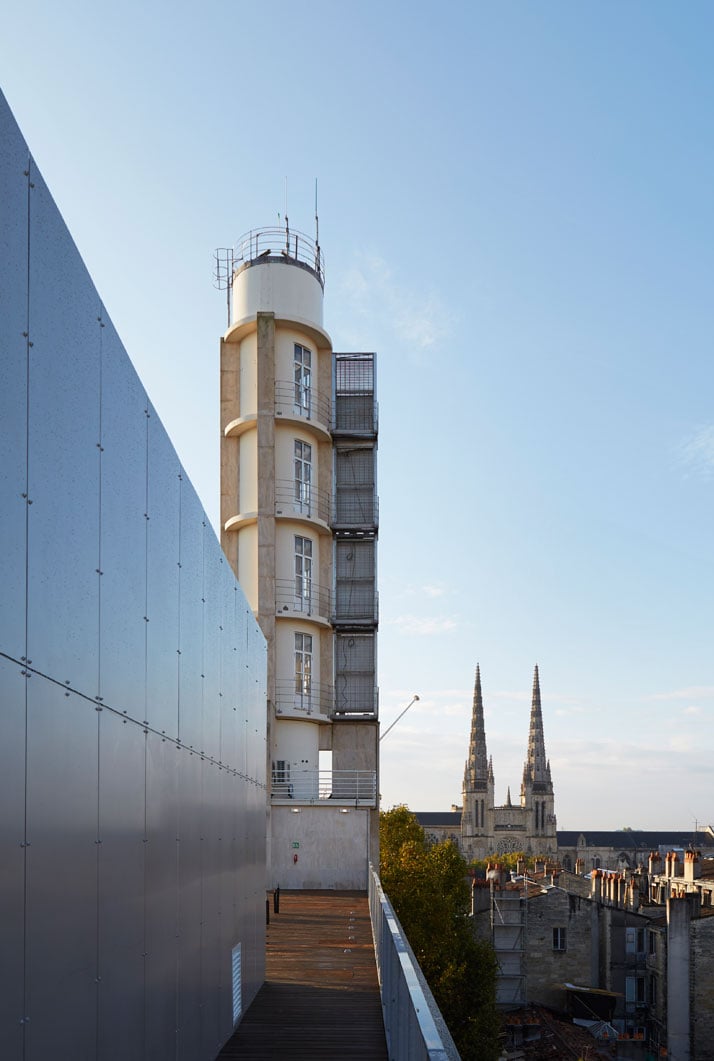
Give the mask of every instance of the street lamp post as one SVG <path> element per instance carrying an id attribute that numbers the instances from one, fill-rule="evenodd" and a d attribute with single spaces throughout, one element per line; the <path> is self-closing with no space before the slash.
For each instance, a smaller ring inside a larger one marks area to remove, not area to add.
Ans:
<path id="1" fill-rule="evenodd" d="M 380 743 L 394 727 L 406 713 L 414 703 L 420 699 L 417 693 L 414 695 L 409 703 L 380 737 Z"/>

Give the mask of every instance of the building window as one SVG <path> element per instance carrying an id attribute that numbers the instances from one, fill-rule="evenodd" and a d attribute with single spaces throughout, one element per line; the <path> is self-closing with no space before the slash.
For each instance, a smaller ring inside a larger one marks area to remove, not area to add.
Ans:
<path id="1" fill-rule="evenodd" d="M 655 932 L 649 931 L 648 934 L 648 951 L 650 955 L 656 955 L 657 951 L 657 937 Z"/>
<path id="2" fill-rule="evenodd" d="M 555 927 L 553 930 L 553 950 L 564 952 L 566 949 L 566 929 L 563 927 Z"/>
<path id="3" fill-rule="evenodd" d="M 297 706 L 309 706 L 312 689 L 312 636 L 307 634 L 295 632 L 295 694 Z"/>
<path id="4" fill-rule="evenodd" d="M 306 417 L 310 417 L 311 411 L 311 351 L 299 344 L 294 343 L 294 385 L 295 391 L 294 400 L 295 412 Z"/>
<path id="5" fill-rule="evenodd" d="M 298 511 L 309 514 L 310 510 L 312 471 L 312 445 L 299 439 L 294 440 L 294 493 L 295 505 Z"/>
<path id="6" fill-rule="evenodd" d="M 626 931 L 626 954 L 639 954 L 641 955 L 645 953 L 645 932 L 644 928 L 637 929 L 629 927 Z"/>
<path id="7" fill-rule="evenodd" d="M 311 539 L 296 535 L 294 539 L 295 593 L 295 605 L 297 610 L 310 612 L 311 608 L 313 544 Z"/>
<path id="8" fill-rule="evenodd" d="M 655 976 L 651 976 L 649 982 L 649 1000 L 651 1005 L 656 1006 L 657 1002 L 657 979 Z"/>

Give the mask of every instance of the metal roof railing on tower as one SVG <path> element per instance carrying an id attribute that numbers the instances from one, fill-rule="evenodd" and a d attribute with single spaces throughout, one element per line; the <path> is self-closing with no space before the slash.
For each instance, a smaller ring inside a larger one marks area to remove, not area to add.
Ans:
<path id="1" fill-rule="evenodd" d="M 324 258 L 319 244 L 314 238 L 296 230 L 291 230 L 287 221 L 284 227 L 266 227 L 255 230 L 251 230 L 240 237 L 232 250 L 232 256 L 234 271 L 265 261 L 281 261 L 306 267 L 312 271 L 324 288 Z"/>

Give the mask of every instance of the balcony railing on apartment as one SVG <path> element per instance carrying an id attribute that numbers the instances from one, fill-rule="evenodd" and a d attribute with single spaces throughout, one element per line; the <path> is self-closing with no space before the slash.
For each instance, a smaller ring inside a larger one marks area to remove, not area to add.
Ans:
<path id="1" fill-rule="evenodd" d="M 322 426 L 330 429 L 331 403 L 327 398 L 315 394 L 312 389 L 288 380 L 278 380 L 275 384 L 275 412 L 277 416 L 297 417 L 309 421 L 315 421 Z"/>
<path id="2" fill-rule="evenodd" d="M 276 579 L 276 614 L 282 615 L 314 617 L 329 621 L 333 610 L 333 596 L 330 590 L 304 578 L 295 578 L 291 579 Z"/>
<path id="3" fill-rule="evenodd" d="M 324 523 L 328 523 L 330 512 L 330 495 L 326 492 L 309 485 L 292 480 L 279 479 L 275 480 L 275 496 L 276 516 L 295 516 L 318 520 Z"/>
<path id="4" fill-rule="evenodd" d="M 353 805 L 376 805 L 376 772 L 368 770 L 302 770 L 292 772 L 289 776 L 285 770 L 273 775 L 271 790 L 271 798 L 273 802 L 290 801 L 305 803 L 334 803 L 344 802 Z"/>
<path id="5" fill-rule="evenodd" d="M 276 684 L 275 703 L 276 713 L 282 715 L 321 715 L 328 717 L 332 712 L 334 705 L 334 689 L 332 685 L 321 684 L 311 680 L 299 679 L 294 677 L 289 679 L 277 679 Z"/>

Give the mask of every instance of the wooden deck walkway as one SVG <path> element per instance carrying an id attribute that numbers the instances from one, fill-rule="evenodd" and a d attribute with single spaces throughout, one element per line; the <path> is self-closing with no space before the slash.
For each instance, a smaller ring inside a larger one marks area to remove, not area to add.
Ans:
<path id="1" fill-rule="evenodd" d="M 365 892 L 302 891 L 280 893 L 280 914 L 272 913 L 267 933 L 266 981 L 244 1016 L 236 1032 L 221 1051 L 218 1061 L 238 1058 L 242 1061 L 273 1061 L 283 1058 L 293 1061 L 359 1061 L 388 1061 L 368 906 Z"/>

